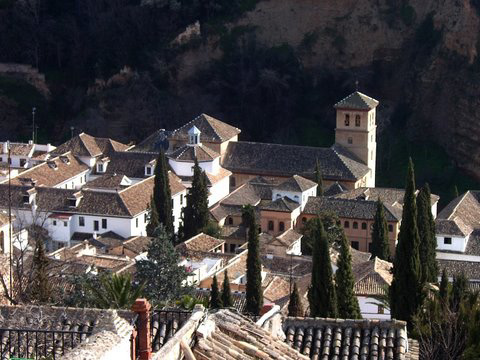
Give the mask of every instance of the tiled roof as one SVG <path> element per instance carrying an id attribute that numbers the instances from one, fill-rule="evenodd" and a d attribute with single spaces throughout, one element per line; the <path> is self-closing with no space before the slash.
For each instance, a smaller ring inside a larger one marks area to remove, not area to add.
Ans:
<path id="1" fill-rule="evenodd" d="M 58 146 L 53 152 L 53 154 L 59 154 L 71 151 L 75 156 L 96 157 L 101 155 L 110 153 L 112 151 L 125 151 L 129 146 L 108 138 L 102 138 L 94 137 L 85 133 L 81 133 L 64 143 Z"/>
<path id="2" fill-rule="evenodd" d="M 241 130 L 225 123 L 206 114 L 202 114 L 173 132 L 170 137 L 174 139 L 184 140 L 188 140 L 188 132 L 194 125 L 201 131 L 200 140 L 210 142 L 224 142 L 239 134 Z"/>
<path id="3" fill-rule="evenodd" d="M 71 190 L 55 188 L 39 187 L 34 189 L 37 191 L 36 198 L 36 204 L 39 210 L 51 210 L 68 208 L 68 198 L 73 196 L 76 190 Z M 31 209 L 31 205 L 24 203 L 23 196 L 27 194 L 27 191 L 33 188 L 30 186 L 11 185 L 12 207 L 16 209 Z M 9 203 L 8 190 L 8 184 L 0 184 L 0 208 L 5 209 L 7 208 Z"/>
<path id="4" fill-rule="evenodd" d="M 129 152 L 122 151 L 118 152 L 113 152 L 108 155 L 110 160 L 106 168 L 105 172 L 111 174 L 120 174 L 125 175 L 130 178 L 145 178 L 145 166 L 153 161 L 158 157 L 158 153 L 152 153 L 128 151 Z M 96 174 L 96 168 L 95 171 Z"/>
<path id="5" fill-rule="evenodd" d="M 378 101 L 358 91 L 356 91 L 349 95 L 334 105 L 334 107 L 338 109 L 365 110 L 370 110 L 376 107 L 379 103 Z"/>
<path id="6" fill-rule="evenodd" d="M 168 158 L 177 161 L 190 162 L 194 162 L 195 158 L 199 162 L 205 162 L 212 161 L 220 156 L 219 154 L 209 148 L 205 146 L 199 145 L 193 145 L 187 144 L 175 150 L 167 155 Z"/>
<path id="7" fill-rule="evenodd" d="M 181 252 L 184 250 L 210 252 L 225 243 L 225 241 L 218 239 L 203 233 L 201 233 L 183 242 L 176 246 L 177 250 Z"/>
<path id="8" fill-rule="evenodd" d="M 463 236 L 467 236 L 469 234 L 476 228 L 480 228 L 480 192 L 476 191 L 467 191 L 467 192 L 456 198 L 451 202 L 438 214 L 436 223 L 439 223 L 439 230 L 451 230 L 455 233 L 454 229 L 456 226 Z M 456 224 L 448 223 L 441 220 L 451 220 Z"/>
<path id="9" fill-rule="evenodd" d="M 66 153 L 26 170 L 16 177 L 11 179 L 11 183 L 17 185 L 21 185 L 27 182 L 36 181 L 36 186 L 53 187 L 69 179 L 89 170 L 89 167 L 70 153 Z"/>
<path id="10" fill-rule="evenodd" d="M 363 263 L 353 267 L 353 271 L 355 278 L 354 291 L 357 296 L 386 295 L 386 290 L 391 284 L 393 277 L 392 271 L 393 264 L 375 257 L 374 259 Z"/>
<path id="11" fill-rule="evenodd" d="M 209 184 L 212 185 L 213 185 L 225 178 L 231 175 L 232 173 L 228 170 L 221 167 L 220 167 L 217 173 L 215 174 L 213 174 L 206 172 L 207 179 Z"/>
<path id="12" fill-rule="evenodd" d="M 232 291 L 233 307 L 234 308 L 240 313 L 244 313 L 245 312 L 246 302 L 246 295 L 244 292 Z M 211 292 L 210 289 L 195 289 L 193 295 L 197 300 L 204 301 L 209 301 L 211 296 Z"/>
<path id="13" fill-rule="evenodd" d="M 355 200 L 341 199 L 326 197 L 309 197 L 302 213 L 315 215 L 316 214 L 327 211 L 331 211 L 335 213 L 340 217 L 345 218 L 370 220 L 374 218 L 376 211 L 376 202 L 367 200 Z M 387 221 L 399 221 L 398 217 L 392 212 L 390 207 L 385 206 L 385 213 Z"/>
<path id="14" fill-rule="evenodd" d="M 475 280 L 480 281 L 480 263 L 471 261 L 459 260 L 451 260 L 437 259 L 438 264 L 440 273 L 445 269 L 449 277 L 458 276 L 463 273 L 467 279 L 471 280 Z"/>
<path id="15" fill-rule="evenodd" d="M 197 331 L 197 342 L 192 349 L 195 356 L 198 360 L 242 359 L 246 360 L 251 359 L 262 359 L 266 360 L 271 359 L 308 359 L 291 348 L 276 337 L 272 335 L 266 330 L 258 326 L 249 319 L 235 312 L 226 309 L 222 309 L 209 314 L 206 321 L 215 326 L 211 333 L 204 331 L 208 328 L 200 326 Z"/>
<path id="16" fill-rule="evenodd" d="M 347 189 L 343 186 L 337 182 L 334 182 L 334 183 L 324 190 L 324 196 L 332 196 L 340 194 L 346 191 Z"/>
<path id="17" fill-rule="evenodd" d="M 436 234 L 447 235 L 466 237 L 474 230 L 472 228 L 463 223 L 463 221 L 458 216 L 453 219 L 436 219 L 435 224 L 435 230 Z"/>
<path id="18" fill-rule="evenodd" d="M 311 318 L 295 318 L 289 317 L 284 320 L 283 326 L 286 336 L 286 343 L 296 350 L 312 359 L 388 359 L 404 359 L 407 354 L 408 340 L 405 322 L 396 320 L 354 320 Z"/>
<path id="19" fill-rule="evenodd" d="M 9 223 L 9 219 L 8 214 L 7 214 L 4 212 L 0 212 L 0 227 L 5 225 Z"/>
<path id="20" fill-rule="evenodd" d="M 364 177 L 369 171 L 368 167 L 347 150 L 337 145 L 327 148 L 320 148 L 290 145 L 246 142 L 230 142 L 222 165 L 233 172 L 254 174 L 266 176 L 292 176 L 296 174 L 306 177 L 313 178 L 317 159 L 319 163 L 324 179 L 333 180 L 355 181 Z"/>
<path id="21" fill-rule="evenodd" d="M 120 246 L 123 244 L 124 238 L 116 233 L 112 231 L 107 231 L 109 232 L 103 233 L 96 238 L 92 237 L 89 241 L 89 243 L 93 246 L 100 248 L 107 251 L 115 247 Z"/>
<path id="22" fill-rule="evenodd" d="M 152 240 L 152 237 L 144 236 L 136 236 L 126 240 L 123 242 L 123 246 L 129 250 L 137 254 L 141 254 L 147 251 L 148 247 Z"/>
<path id="23" fill-rule="evenodd" d="M 277 186 L 273 187 L 276 189 L 284 191 L 303 192 L 308 190 L 318 185 L 317 184 L 317 183 L 298 175 L 294 175 L 288 179 Z"/>
<path id="24" fill-rule="evenodd" d="M 33 150 L 34 146 L 33 144 L 23 143 L 18 143 L 10 142 L 10 154 L 13 156 L 23 156 L 27 157 L 31 152 Z M 4 142 L 0 143 L 0 151 L 3 155 L 3 143 Z"/>
<path id="25" fill-rule="evenodd" d="M 123 182 L 129 178 L 124 175 L 120 174 L 110 173 L 112 174 L 105 174 L 99 177 L 88 182 L 84 187 L 87 188 L 106 189 L 119 190 L 127 187 L 129 185 L 122 185 L 122 181 Z"/>
<path id="26" fill-rule="evenodd" d="M 261 256 L 262 264 L 265 272 L 277 275 L 285 275 L 289 276 L 290 274 L 297 277 L 300 277 L 311 273 L 312 265 L 311 258 L 301 257 L 295 257 L 291 259 L 283 257 L 277 257 Z"/>
<path id="27" fill-rule="evenodd" d="M 186 190 L 186 187 L 182 184 L 181 180 L 174 172 L 170 171 L 168 173 L 169 178 L 169 182 L 171 194 L 172 196 Z"/>
<path id="28" fill-rule="evenodd" d="M 164 129 L 159 129 L 153 133 L 134 147 L 131 151 L 142 152 L 153 152 L 158 153 L 162 149 L 167 152 L 168 146 L 168 139 L 169 133 Z"/>
<path id="29" fill-rule="evenodd" d="M 276 199 L 273 201 L 269 201 L 261 205 L 260 206 L 260 210 L 270 211 L 285 212 L 291 212 L 300 207 L 300 204 L 294 201 L 287 197 L 284 197 Z"/>
<path id="30" fill-rule="evenodd" d="M 287 247 L 289 247 L 294 243 L 300 240 L 300 239 L 304 236 L 293 229 L 289 229 L 277 236 L 277 239 L 283 244 Z"/>

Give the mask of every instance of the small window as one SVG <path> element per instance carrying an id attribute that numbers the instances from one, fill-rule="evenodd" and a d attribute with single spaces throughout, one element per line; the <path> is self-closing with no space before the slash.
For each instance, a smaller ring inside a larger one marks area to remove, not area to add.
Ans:
<path id="1" fill-rule="evenodd" d="M 344 224 L 344 228 L 349 228 L 350 226 L 349 221 L 345 221 Z"/>
<path id="2" fill-rule="evenodd" d="M 66 226 L 68 225 L 66 221 L 63 222 L 64 227 L 68 227 Z"/>
<path id="3" fill-rule="evenodd" d="M 344 120 L 345 126 L 349 126 L 350 124 L 350 116 L 349 114 L 345 114 L 345 122 Z"/>
<path id="4" fill-rule="evenodd" d="M 371 254 L 372 250 L 372 243 L 370 243 L 372 242 L 368 243 L 368 252 L 370 252 Z"/>
<path id="5" fill-rule="evenodd" d="M 55 226 L 57 225 L 57 221 L 55 220 L 54 219 L 52 223 L 54 227 Z"/>
<path id="6" fill-rule="evenodd" d="M 388 225 L 388 230 L 389 232 L 393 232 L 393 225 L 391 224 Z"/>
<path id="7" fill-rule="evenodd" d="M 171 199 L 171 207 L 174 208 L 174 201 L 175 200 Z"/>
<path id="8" fill-rule="evenodd" d="M 236 248 L 236 244 L 230 244 L 230 252 L 233 253 L 235 252 Z"/>
<path id="9" fill-rule="evenodd" d="M 148 215 L 146 212 L 144 215 L 144 223 L 147 223 L 148 221 Z"/>
<path id="10" fill-rule="evenodd" d="M 107 219 L 102 219 L 102 227 L 103 229 L 107 229 Z"/>
<path id="11" fill-rule="evenodd" d="M 347 141 L 349 145 L 350 144 L 353 144 L 353 138 L 352 137 L 348 137 Z"/>
<path id="12" fill-rule="evenodd" d="M 229 179 L 230 185 L 230 187 L 234 188 L 235 186 L 236 188 L 236 180 L 234 176 L 230 176 L 230 181 Z"/>
<path id="13" fill-rule="evenodd" d="M 69 199 L 69 206 L 72 207 L 76 207 L 76 199 Z"/>
<path id="14" fill-rule="evenodd" d="M 268 229 L 269 231 L 273 231 L 274 229 L 274 225 L 273 221 L 268 221 Z"/>
<path id="15" fill-rule="evenodd" d="M 151 175 L 151 168 L 152 167 L 148 166 L 146 168 L 146 175 Z"/>
<path id="16" fill-rule="evenodd" d="M 3 162 L 3 158 L 1 156 L 0 158 L 0 162 Z"/>
<path id="17" fill-rule="evenodd" d="M 24 167 L 26 163 L 26 159 L 22 159 L 24 158 L 20 159 L 20 167 Z"/>
<path id="18" fill-rule="evenodd" d="M 84 175 L 84 184 L 87 180 L 87 175 Z"/>
<path id="19" fill-rule="evenodd" d="M 357 241 L 351 241 L 351 247 L 354 249 L 359 250 L 359 242 Z"/>
<path id="20" fill-rule="evenodd" d="M 97 164 L 97 170 L 100 174 L 101 173 L 104 171 L 103 168 L 103 164 Z"/>
<path id="21" fill-rule="evenodd" d="M 279 231 L 284 231 L 285 229 L 285 223 L 283 222 L 279 222 Z"/>
<path id="22" fill-rule="evenodd" d="M 138 217 L 135 219 L 136 223 L 136 228 L 140 227 L 139 226 L 139 221 Z"/>
<path id="23" fill-rule="evenodd" d="M 366 230 L 367 228 L 367 223 L 366 222 L 362 222 L 361 228 L 363 229 L 361 230 Z"/>
<path id="24" fill-rule="evenodd" d="M 358 229 L 358 222 L 354 221 L 353 224 L 353 229 Z"/>
<path id="25" fill-rule="evenodd" d="M 302 224 L 306 224 L 307 220 L 307 218 L 306 217 L 302 217 Z"/>
<path id="26" fill-rule="evenodd" d="M 180 205 L 183 205 L 183 197 L 184 197 L 182 193 L 180 196 Z"/>
<path id="27" fill-rule="evenodd" d="M 229 225 L 233 225 L 233 218 L 229 216 L 227 218 L 227 224 Z"/>
<path id="28" fill-rule="evenodd" d="M 94 223 L 94 231 L 99 231 L 99 221 L 95 220 Z"/>
<path id="29" fill-rule="evenodd" d="M 82 216 L 80 216 L 79 219 L 79 226 L 84 227 L 85 225 L 85 218 Z"/>
<path id="30" fill-rule="evenodd" d="M 30 200 L 29 202 L 29 195 L 23 195 L 23 203 L 25 204 L 29 204 Z"/>
<path id="31" fill-rule="evenodd" d="M 356 127 L 360 127 L 361 123 L 360 115 L 356 115 L 355 118 L 355 125 Z"/>
<path id="32" fill-rule="evenodd" d="M 450 237 L 444 237 L 444 244 L 451 245 L 452 243 L 452 238 Z"/>
<path id="33" fill-rule="evenodd" d="M 294 195 L 294 201 L 299 202 L 299 196 L 298 195 Z"/>
<path id="34" fill-rule="evenodd" d="M 378 305 L 378 314 L 384 314 L 384 307 L 382 305 Z"/>

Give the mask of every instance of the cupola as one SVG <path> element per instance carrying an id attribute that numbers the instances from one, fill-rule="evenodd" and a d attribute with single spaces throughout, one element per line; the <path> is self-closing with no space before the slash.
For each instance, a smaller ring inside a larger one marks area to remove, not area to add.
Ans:
<path id="1" fill-rule="evenodd" d="M 199 129 L 195 126 L 194 126 L 188 131 L 189 139 L 189 145 L 201 145 L 200 139 L 200 135 L 201 133 Z"/>

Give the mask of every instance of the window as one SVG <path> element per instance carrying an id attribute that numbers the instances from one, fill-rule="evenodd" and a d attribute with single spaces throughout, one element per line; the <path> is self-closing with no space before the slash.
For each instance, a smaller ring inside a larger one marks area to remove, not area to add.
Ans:
<path id="1" fill-rule="evenodd" d="M 353 138 L 352 137 L 348 137 L 347 141 L 349 145 L 350 144 L 353 144 Z"/>
<path id="2" fill-rule="evenodd" d="M 236 248 L 236 244 L 230 244 L 230 252 L 233 253 L 235 252 Z"/>
<path id="3" fill-rule="evenodd" d="M 360 127 L 361 122 L 360 117 L 360 115 L 356 115 L 355 118 L 355 125 L 356 127 Z"/>
<path id="4" fill-rule="evenodd" d="M 359 242 L 357 241 L 351 241 L 351 247 L 354 249 L 359 250 Z"/>
<path id="5" fill-rule="evenodd" d="M 54 227 L 55 226 L 57 225 L 57 221 L 55 220 L 54 219 L 52 223 Z"/>
<path id="6" fill-rule="evenodd" d="M 107 228 L 107 219 L 102 219 L 102 228 L 105 229 Z"/>
<path id="7" fill-rule="evenodd" d="M 171 207 L 174 208 L 174 201 L 175 200 L 171 199 Z"/>
<path id="8" fill-rule="evenodd" d="M 22 159 L 24 158 L 20 159 L 20 167 L 24 167 L 26 163 L 26 159 Z"/>
<path id="9" fill-rule="evenodd" d="M 382 305 L 378 305 L 378 314 L 384 314 L 384 307 Z"/>
<path id="10" fill-rule="evenodd" d="M 76 199 L 71 199 L 67 200 L 69 201 L 69 206 L 72 207 L 76 207 Z"/>
<path id="11" fill-rule="evenodd" d="M 25 204 L 29 204 L 30 200 L 29 202 L 29 195 L 23 195 L 23 203 Z"/>
<path id="12" fill-rule="evenodd" d="M 3 158 L 1 156 L 0 158 L 0 162 L 3 162 Z"/>
<path id="13" fill-rule="evenodd" d="M 147 223 L 148 221 L 148 215 L 146 212 L 144 215 L 144 223 Z"/>
<path id="14" fill-rule="evenodd" d="M 389 232 L 393 232 L 393 225 L 391 224 L 388 225 L 388 230 Z"/>
<path id="15" fill-rule="evenodd" d="M 345 114 L 345 126 L 349 126 L 350 124 L 350 116 L 349 114 Z"/>
<path id="16" fill-rule="evenodd" d="M 79 219 L 79 226 L 84 227 L 85 225 L 85 218 L 82 216 L 80 216 Z"/>
<path id="17" fill-rule="evenodd" d="M 350 226 L 349 221 L 345 221 L 344 224 L 344 228 L 349 228 Z"/>
<path id="18" fill-rule="evenodd" d="M 68 225 L 66 221 L 63 221 L 63 222 L 64 227 L 68 227 L 66 226 Z"/>
<path id="19" fill-rule="evenodd" d="M 99 221 L 95 220 L 94 223 L 94 231 L 99 231 Z"/>
<path id="20" fill-rule="evenodd" d="M 146 168 L 146 175 L 151 175 L 151 168 L 152 167 L 148 166 Z"/>
<path id="21" fill-rule="evenodd" d="M 233 225 L 233 218 L 229 216 L 227 218 L 227 224 L 229 225 Z"/>
<path id="22" fill-rule="evenodd" d="M 277 199 L 281 198 L 281 194 L 278 194 L 277 192 L 276 197 Z"/>
<path id="23" fill-rule="evenodd" d="M 358 229 L 358 222 L 354 221 L 353 224 L 353 229 Z"/>
<path id="24" fill-rule="evenodd" d="M 231 176 L 229 182 L 230 180 L 230 187 L 234 188 L 235 186 L 236 188 L 236 180 L 234 176 Z"/>
<path id="25" fill-rule="evenodd" d="M 299 202 L 299 196 L 298 195 L 294 195 L 294 201 Z"/>
<path id="26" fill-rule="evenodd" d="M 372 243 L 370 243 L 372 242 L 368 243 L 368 252 L 370 252 L 371 254 L 372 250 Z"/>
<path id="27" fill-rule="evenodd" d="M 140 227 L 139 226 L 139 221 L 138 217 L 136 218 L 135 219 L 136 228 Z"/>
<path id="28" fill-rule="evenodd" d="M 184 197 L 182 193 L 180 196 L 180 205 L 183 205 L 183 197 Z"/>
<path id="29" fill-rule="evenodd" d="M 87 175 L 84 175 L 84 184 L 87 180 Z"/>
<path id="30" fill-rule="evenodd" d="M 302 217 L 302 224 L 306 224 L 307 220 L 307 218 L 306 217 Z"/>
<path id="31" fill-rule="evenodd" d="M 451 237 L 444 237 L 444 244 L 452 245 L 450 244 L 452 244 L 452 240 Z"/>
<path id="32" fill-rule="evenodd" d="M 104 171 L 103 168 L 103 164 L 97 164 L 97 171 L 101 173 Z"/>
<path id="33" fill-rule="evenodd" d="M 279 231 L 284 231 L 285 229 L 285 223 L 283 222 L 279 222 Z"/>
<path id="34" fill-rule="evenodd" d="M 269 231 L 273 231 L 274 229 L 274 225 L 273 221 L 268 221 L 268 229 Z"/>
<path id="35" fill-rule="evenodd" d="M 367 228 L 367 223 L 366 222 L 362 222 L 361 228 L 363 229 L 361 230 L 366 230 Z"/>

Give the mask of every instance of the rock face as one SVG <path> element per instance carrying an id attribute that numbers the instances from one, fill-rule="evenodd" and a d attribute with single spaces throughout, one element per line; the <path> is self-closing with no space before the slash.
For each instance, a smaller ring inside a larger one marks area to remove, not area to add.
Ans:
<path id="1" fill-rule="evenodd" d="M 407 121 L 408 134 L 422 138 L 426 132 L 433 136 L 436 142 L 443 146 L 460 167 L 480 179 L 480 114 L 480 90 L 478 83 L 480 68 L 477 51 L 480 29 L 480 0 L 408 0 L 404 1 L 378 0 L 265 0 L 259 2 L 255 9 L 231 26 L 248 25 L 255 27 L 257 39 L 270 47 L 286 43 L 300 50 L 301 59 L 306 69 L 327 68 L 334 72 L 350 72 L 364 83 L 371 84 L 371 92 L 385 104 L 408 106 L 411 114 Z"/>

